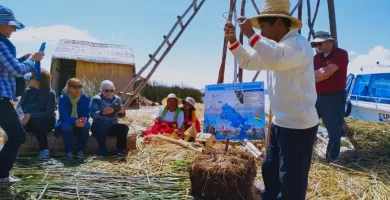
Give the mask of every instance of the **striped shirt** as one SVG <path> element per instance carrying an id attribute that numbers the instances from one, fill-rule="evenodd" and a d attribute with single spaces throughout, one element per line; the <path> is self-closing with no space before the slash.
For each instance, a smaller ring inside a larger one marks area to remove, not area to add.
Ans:
<path id="1" fill-rule="evenodd" d="M 27 60 L 21 63 L 19 62 L 6 45 L 2 42 L 0 42 L 0 97 L 6 97 L 16 101 L 16 84 L 15 77 L 21 77 L 27 73 L 34 71 L 34 63 L 31 59 L 27 59 Z"/>

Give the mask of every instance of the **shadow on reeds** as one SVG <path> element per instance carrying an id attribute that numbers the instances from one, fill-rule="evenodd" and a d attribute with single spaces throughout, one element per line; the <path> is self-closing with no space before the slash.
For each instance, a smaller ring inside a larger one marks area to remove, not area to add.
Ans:
<path id="1" fill-rule="evenodd" d="M 386 150 L 377 150 L 373 149 L 369 150 L 352 150 L 341 153 L 338 161 L 333 164 L 335 165 L 339 165 L 342 169 L 350 171 L 356 171 L 365 173 L 369 174 L 386 183 L 390 183 L 390 148 Z"/>
<path id="2" fill-rule="evenodd" d="M 341 153 L 338 161 L 333 164 L 336 165 L 340 165 L 342 169 L 347 170 L 361 172 L 371 175 L 390 185 L 390 125 L 385 123 L 375 123 L 365 122 L 355 119 L 351 119 L 347 118 L 346 121 L 348 125 L 348 131 L 346 135 L 354 147 L 354 150 L 345 151 Z"/>

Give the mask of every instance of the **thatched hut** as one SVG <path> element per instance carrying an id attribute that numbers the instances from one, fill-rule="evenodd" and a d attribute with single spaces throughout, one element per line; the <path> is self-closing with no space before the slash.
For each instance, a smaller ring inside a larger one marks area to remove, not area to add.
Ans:
<path id="1" fill-rule="evenodd" d="M 122 91 L 131 80 L 135 73 L 135 65 L 133 49 L 130 47 L 120 45 L 97 43 L 82 41 L 62 39 L 58 43 L 52 57 L 51 69 L 52 79 L 52 88 L 59 94 L 69 78 L 76 77 L 82 80 L 89 80 L 89 85 L 93 84 L 97 90 L 101 80 L 108 79 L 113 81 L 118 91 Z"/>

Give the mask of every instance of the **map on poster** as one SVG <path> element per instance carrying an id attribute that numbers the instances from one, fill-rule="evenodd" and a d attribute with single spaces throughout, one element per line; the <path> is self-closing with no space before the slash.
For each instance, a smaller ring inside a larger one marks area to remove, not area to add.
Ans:
<path id="1" fill-rule="evenodd" d="M 204 132 L 213 134 L 217 140 L 225 140 L 227 136 L 232 140 L 241 140 L 245 139 L 252 140 L 260 140 L 265 139 L 265 123 L 264 82 L 250 82 L 248 83 L 240 83 L 224 84 L 206 85 L 205 89 L 204 106 Z"/>

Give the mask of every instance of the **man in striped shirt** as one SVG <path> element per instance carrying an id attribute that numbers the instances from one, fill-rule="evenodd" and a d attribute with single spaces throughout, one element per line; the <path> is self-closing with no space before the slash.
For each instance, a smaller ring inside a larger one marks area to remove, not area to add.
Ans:
<path id="1" fill-rule="evenodd" d="M 4 145 L 0 151 L 0 183 L 10 183 L 18 181 L 18 179 L 10 177 L 9 173 L 13 166 L 16 158 L 17 152 L 21 144 L 25 141 L 26 133 L 13 106 L 12 101 L 16 101 L 16 77 L 22 77 L 26 74 L 35 70 L 35 62 L 42 60 L 44 53 L 38 52 L 31 54 L 28 59 L 21 63 L 16 57 L 16 49 L 9 39 L 8 39 L 15 30 L 24 28 L 24 25 L 15 19 L 13 12 L 9 9 L 0 5 L 0 111 L 0 127 L 4 130 L 8 137 L 8 138 Z"/>

